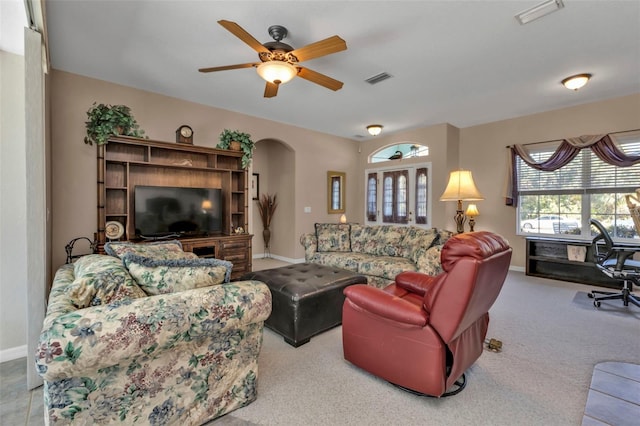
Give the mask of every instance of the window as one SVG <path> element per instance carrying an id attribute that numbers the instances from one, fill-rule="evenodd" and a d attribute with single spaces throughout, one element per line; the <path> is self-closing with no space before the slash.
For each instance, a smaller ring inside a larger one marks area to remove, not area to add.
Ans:
<path id="1" fill-rule="evenodd" d="M 418 168 L 416 171 L 416 189 L 415 193 L 416 203 L 416 224 L 427 224 L 427 219 L 428 206 L 427 187 L 428 181 L 427 170 L 426 168 Z"/>
<path id="2" fill-rule="evenodd" d="M 377 173 L 369 173 L 367 179 L 367 221 L 377 221 Z"/>
<path id="3" fill-rule="evenodd" d="M 518 156 L 516 164 L 518 176 L 518 228 L 522 233 L 572 235 L 590 238 L 597 232 L 590 230 L 589 219 L 593 218 L 602 222 L 613 237 L 620 238 L 639 238 L 626 204 L 625 195 L 634 193 L 635 189 L 640 187 L 640 164 L 624 168 L 611 165 L 602 161 L 589 149 L 582 149 L 578 155 L 567 165 L 553 172 L 538 171 L 526 164 Z M 640 155 L 640 136 L 636 134 L 626 137 L 616 136 L 617 143 L 626 154 Z M 538 162 L 546 160 L 557 147 L 557 143 L 531 146 L 530 153 L 531 157 Z"/>
<path id="4" fill-rule="evenodd" d="M 400 143 L 384 147 L 375 152 L 370 156 L 369 161 L 371 163 L 383 162 L 393 160 L 413 158 L 427 156 L 429 155 L 429 147 L 427 146 L 408 142 Z"/>
<path id="5" fill-rule="evenodd" d="M 337 177 L 332 177 L 331 182 L 332 187 L 331 190 L 331 209 L 336 210 L 340 209 L 341 194 L 341 190 L 340 179 Z"/>
<path id="6" fill-rule="evenodd" d="M 399 223 L 404 224 L 408 223 L 408 197 L 407 190 L 408 170 L 403 170 L 399 171 L 383 172 L 383 222 L 388 223 Z"/>
<path id="7" fill-rule="evenodd" d="M 366 171 L 366 217 L 368 222 L 387 224 L 413 224 L 414 219 L 416 225 L 428 225 L 430 221 L 430 196 L 429 167 L 423 164 L 419 167 L 409 166 L 401 169 L 393 168 L 384 168 Z M 377 209 L 381 206 L 381 212 Z"/>

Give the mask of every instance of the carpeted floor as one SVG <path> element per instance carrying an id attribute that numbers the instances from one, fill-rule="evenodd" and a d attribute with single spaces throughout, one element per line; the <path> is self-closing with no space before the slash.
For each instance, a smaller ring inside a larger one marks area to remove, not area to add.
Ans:
<path id="1" fill-rule="evenodd" d="M 461 394 L 449 398 L 437 399 L 414 396 L 362 371 L 345 361 L 342 356 L 341 327 L 336 328 L 312 338 L 308 344 L 295 349 L 284 342 L 281 337 L 266 328 L 259 362 L 258 397 L 253 403 L 214 421 L 210 425 L 471 425 L 581 425 L 594 366 L 603 361 L 616 361 L 638 363 L 640 356 L 640 323 L 634 306 L 621 309 L 615 314 L 606 309 L 587 308 L 576 293 L 583 293 L 589 305 L 592 301 L 585 296 L 591 286 L 530 277 L 518 272 L 510 272 L 502 292 L 492 310 L 488 336 L 503 340 L 503 350 L 499 353 L 486 351 L 467 373 L 469 385 Z"/>
<path id="2" fill-rule="evenodd" d="M 208 424 L 213 426 L 266 425 L 518 425 L 603 425 L 594 411 L 583 419 L 588 398 L 614 414 L 618 420 L 610 424 L 629 425 L 622 414 L 627 408 L 594 400 L 589 388 L 596 376 L 595 366 L 607 361 L 640 364 L 640 310 L 633 306 L 623 307 L 619 301 L 609 301 L 597 310 L 586 294 L 592 287 L 578 284 L 530 277 L 518 272 L 510 272 L 502 292 L 492 310 L 488 336 L 503 341 L 503 350 L 499 353 L 486 351 L 467 373 L 469 384 L 459 395 L 444 399 L 422 398 L 407 393 L 351 365 L 343 359 L 340 326 L 314 337 L 308 343 L 296 349 L 285 343 L 281 337 L 266 328 L 259 362 L 258 399 L 250 404 Z M 42 387 L 30 393 L 24 389 L 26 362 L 22 359 L 2 364 L 0 379 L 2 386 L 0 424 L 42 424 Z M 278 267 L 285 263 L 272 259 L 261 259 L 255 262 L 254 270 Z M 604 381 L 606 396 L 623 395 L 611 383 L 608 379 Z M 631 421 L 640 418 L 639 405 L 632 406 Z M 6 376 L 5 367 L 20 366 L 17 374 Z M 34 397 L 37 404 L 28 406 Z M 632 385 L 640 389 L 637 379 Z"/>
<path id="3" fill-rule="evenodd" d="M 603 300 L 598 310 L 605 313 L 625 317 L 632 316 L 639 320 L 640 320 L 640 309 L 633 306 L 624 307 L 622 300 Z M 593 299 L 588 297 L 588 292 L 582 291 L 578 291 L 572 301 L 577 307 L 591 311 L 594 311 Z M 601 291 L 606 291 L 608 290 L 602 287 Z"/>

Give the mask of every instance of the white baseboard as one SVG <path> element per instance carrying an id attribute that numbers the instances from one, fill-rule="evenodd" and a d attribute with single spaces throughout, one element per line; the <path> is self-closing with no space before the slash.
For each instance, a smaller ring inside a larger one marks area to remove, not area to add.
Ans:
<path id="1" fill-rule="evenodd" d="M 0 363 L 17 359 L 27 357 L 27 345 L 22 346 L 0 350 Z"/>
<path id="2" fill-rule="evenodd" d="M 304 263 L 304 258 L 301 258 L 297 259 L 285 257 L 277 255 L 270 255 L 271 258 L 285 262 L 292 263 Z M 255 252 L 252 257 L 252 259 L 260 259 L 264 258 L 264 253 L 255 254 Z"/>
<path id="3" fill-rule="evenodd" d="M 524 267 L 514 266 L 510 266 L 509 269 L 511 271 L 521 272 L 525 272 L 525 268 Z"/>

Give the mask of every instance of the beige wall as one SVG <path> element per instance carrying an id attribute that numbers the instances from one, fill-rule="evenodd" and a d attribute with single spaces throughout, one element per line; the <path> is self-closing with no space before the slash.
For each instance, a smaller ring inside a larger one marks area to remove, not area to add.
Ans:
<path id="1" fill-rule="evenodd" d="M 0 362 L 26 355 L 27 315 L 27 217 L 25 113 L 25 61 L 23 56 L 0 51 Z"/>
<path id="2" fill-rule="evenodd" d="M 294 259 L 303 258 L 303 249 L 297 241 L 300 234 L 312 230 L 314 222 L 336 220 L 326 214 L 326 170 L 343 170 L 353 177 L 356 172 L 357 142 L 271 121 L 210 107 L 60 71 L 53 70 L 51 79 L 52 141 L 52 214 L 53 224 L 52 247 L 52 268 L 56 268 L 65 261 L 64 245 L 71 239 L 81 236 L 93 237 L 96 227 L 96 147 L 84 144 L 86 112 L 93 102 L 128 105 L 148 137 L 155 140 L 174 141 L 176 128 L 182 124 L 189 124 L 194 130 L 194 145 L 215 147 L 220 132 L 225 128 L 240 129 L 251 134 L 254 141 L 258 141 L 256 155 L 261 158 L 261 141 L 274 140 L 282 142 L 293 155 L 281 156 L 279 150 L 266 159 L 270 171 L 284 170 L 286 174 L 280 181 L 274 173 L 265 171 L 265 188 L 272 192 L 282 192 L 282 202 L 275 217 L 273 254 Z M 303 206 L 312 206 L 312 214 L 303 214 Z M 261 235 L 253 240 L 261 253 Z M 354 197 L 355 189 L 348 189 L 347 197 Z M 257 160 L 253 167 L 266 167 Z M 251 231 L 261 233 L 262 227 Z M 263 182 L 261 173 L 261 192 Z"/>
<path id="3" fill-rule="evenodd" d="M 640 95 L 632 95 L 624 97 L 557 110 L 460 129 L 460 167 L 472 170 L 475 182 L 486 199 L 477 203 L 480 215 L 476 220 L 476 229 L 494 231 L 506 237 L 514 248 L 512 266 L 525 267 L 525 237 L 516 234 L 516 209 L 504 205 L 504 185 L 507 171 L 506 166 L 507 145 L 557 139 L 588 134 L 595 134 L 628 130 L 640 128 Z"/>
<path id="4" fill-rule="evenodd" d="M 461 129 L 447 123 L 410 130 L 357 142 L 287 125 L 184 101 L 55 70 L 52 75 L 53 245 L 53 269 L 64 262 L 64 244 L 76 236 L 92 236 L 96 226 L 95 148 L 83 144 L 85 112 L 94 102 L 126 104 L 131 107 L 137 120 L 151 139 L 172 141 L 179 124 L 189 124 L 195 131 L 195 145 L 216 146 L 218 133 L 225 128 L 237 128 L 250 133 L 257 144 L 250 172 L 260 173 L 260 193 L 277 193 L 280 204 L 273 221 L 271 255 L 289 260 L 300 260 L 305 255 L 298 241 L 301 233 L 312 231 L 315 222 L 337 222 L 340 215 L 328 215 L 326 203 L 326 174 L 328 170 L 345 171 L 347 175 L 347 218 L 355 222 L 364 222 L 364 173 L 369 155 L 381 147 L 404 142 L 414 142 L 429 146 L 430 154 L 427 160 L 432 163 L 432 226 L 454 229 L 455 203 L 437 200 L 446 185 L 449 171 L 459 168 L 470 169 L 485 200 L 477 203 L 481 214 L 477 219 L 476 229 L 498 232 L 508 238 L 514 247 L 513 266 L 524 267 L 524 238 L 516 235 L 515 210 L 504 205 L 504 192 L 506 145 L 552 139 L 591 133 L 612 132 L 640 127 L 640 94 Z M 254 233 L 253 251 L 256 256 L 263 254 L 262 227 L 254 203 L 250 199 L 250 231 Z M 399 161 L 409 163 L 425 160 L 404 159 Z M 311 207 L 311 213 L 304 213 L 305 207 Z"/>
<path id="5" fill-rule="evenodd" d="M 360 169 L 357 176 L 357 194 L 358 200 L 365 200 L 365 170 L 369 167 L 368 160 L 371 154 L 384 147 L 401 143 L 416 143 L 429 147 L 429 157 L 412 158 L 376 163 L 376 167 L 384 167 L 388 165 L 412 164 L 422 162 L 430 162 L 432 169 L 432 223 L 435 227 L 451 229 L 456 229 L 452 218 L 455 213 L 455 203 L 442 203 L 437 200 L 446 186 L 449 171 L 458 168 L 458 129 L 448 124 L 442 124 L 395 133 L 388 136 L 380 136 L 360 143 L 359 165 Z M 365 221 L 364 201 L 361 201 L 353 221 Z"/>
<path id="6" fill-rule="evenodd" d="M 277 207 L 270 228 L 271 232 L 270 247 L 271 254 L 284 258 L 291 259 L 296 258 L 295 247 L 291 240 L 295 237 L 295 228 L 296 216 L 289 213 L 295 211 L 295 193 L 296 187 L 295 170 L 296 154 L 291 147 L 279 141 L 273 140 L 264 140 L 257 143 L 254 153 L 253 172 L 259 174 L 259 188 L 260 196 L 267 194 L 277 195 Z M 265 253 L 263 235 L 263 225 L 256 205 L 257 201 L 252 201 L 253 232 L 255 236 L 253 240 L 253 252 L 254 256 L 262 257 Z"/>
<path id="7" fill-rule="evenodd" d="M 429 146 L 430 152 L 428 159 L 432 164 L 432 221 L 434 226 L 455 230 L 453 219 L 457 203 L 438 201 L 445 188 L 449 171 L 459 168 L 471 170 L 477 185 L 485 200 L 477 202 L 480 215 L 476 220 L 476 230 L 489 230 L 505 236 L 514 248 L 512 266 L 521 268 L 525 267 L 525 237 L 516 234 L 516 209 L 504 205 L 504 191 L 506 179 L 506 146 L 515 143 L 527 143 L 581 135 L 613 132 L 640 128 L 640 94 L 557 110 L 460 129 L 448 124 L 438 125 L 396 133 L 388 136 L 382 136 L 360 143 L 361 154 L 359 158 L 360 171 L 358 175 L 358 198 L 364 201 L 364 173 L 369 155 L 383 147 L 399 143 L 417 143 Z M 388 163 L 410 163 L 425 160 L 403 159 Z M 364 220 L 363 203 L 359 220 Z"/>
<path id="8" fill-rule="evenodd" d="M 369 154 L 383 146 L 406 141 L 429 145 L 431 154 L 428 160 L 432 163 L 433 225 L 453 229 L 454 203 L 439 203 L 438 198 L 445 186 L 449 171 L 459 167 L 472 169 L 478 187 L 487 199 L 478 203 L 481 215 L 477 220 L 477 228 L 498 232 L 510 240 L 514 248 L 513 266 L 524 267 L 524 239 L 515 233 L 515 211 L 503 203 L 506 145 L 539 141 L 591 133 L 598 133 L 640 128 L 640 94 L 461 129 L 445 124 L 410 130 L 361 142 L 357 142 L 303 129 L 54 70 L 50 78 L 51 112 L 51 208 L 52 232 L 51 265 L 54 270 L 65 261 L 64 245 L 75 236 L 92 236 L 96 229 L 96 148 L 83 144 L 86 111 L 93 102 L 125 104 L 131 107 L 138 121 L 152 139 L 174 141 L 176 127 L 188 123 L 195 131 L 195 145 L 215 146 L 218 135 L 223 128 L 237 128 L 249 132 L 258 143 L 252 167 L 260 174 L 261 192 L 278 193 L 281 203 L 274 220 L 272 254 L 293 260 L 303 258 L 303 251 L 298 242 L 299 234 L 312 231 L 314 222 L 336 222 L 339 215 L 328 215 L 326 208 L 326 170 L 338 170 L 347 172 L 347 217 L 354 221 L 364 221 L 364 172 Z M 0 117 L 2 145 L 0 149 L 0 234 L 0 313 L 0 352 L 25 345 L 25 324 L 19 312 L 26 312 L 25 283 L 26 194 L 19 189 L 25 187 L 24 157 L 20 157 L 20 149 L 24 150 L 24 71 L 23 58 L 0 52 L 2 113 Z M 262 253 L 261 225 L 254 212 L 251 222 L 254 239 L 254 253 Z M 311 207 L 311 213 L 304 213 L 304 207 Z M 255 212 L 254 204 L 250 199 L 250 209 Z"/>

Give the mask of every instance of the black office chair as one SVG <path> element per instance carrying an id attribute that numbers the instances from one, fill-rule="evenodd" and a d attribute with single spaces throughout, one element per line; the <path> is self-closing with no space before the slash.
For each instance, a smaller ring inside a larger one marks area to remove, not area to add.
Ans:
<path id="1" fill-rule="evenodd" d="M 640 298 L 632 293 L 633 284 L 640 285 L 640 261 L 631 259 L 634 253 L 640 251 L 640 245 L 635 246 L 615 244 L 604 226 L 598 221 L 594 219 L 590 219 L 590 224 L 598 229 L 599 233 L 592 241 L 597 268 L 611 278 L 622 281 L 623 285 L 621 292 L 615 292 L 593 291 L 588 294 L 589 297 L 594 299 L 594 307 L 600 307 L 600 301 L 604 300 L 619 299 L 623 300 L 624 306 L 628 306 L 629 302 L 640 307 Z M 603 239 L 603 243 L 598 242 Z"/>

